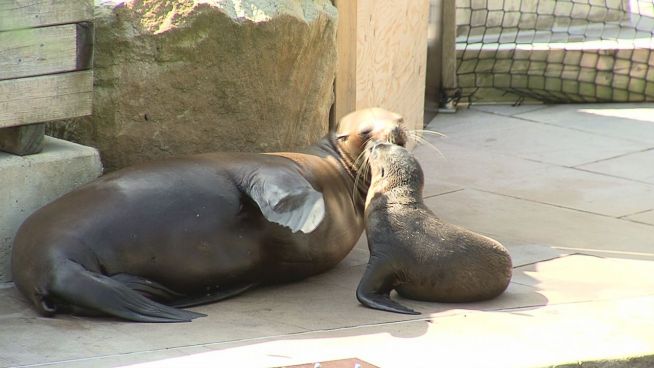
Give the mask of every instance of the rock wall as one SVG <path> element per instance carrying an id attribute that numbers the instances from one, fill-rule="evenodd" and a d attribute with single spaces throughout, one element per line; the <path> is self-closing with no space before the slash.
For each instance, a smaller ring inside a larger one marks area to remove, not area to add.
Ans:
<path id="1" fill-rule="evenodd" d="M 94 114 L 50 127 L 50 134 L 99 148 L 105 169 L 112 170 L 139 162 L 166 156 L 212 151 L 273 151 L 294 149 L 311 143 L 327 131 L 329 110 L 333 100 L 333 84 L 336 62 L 336 32 L 337 12 L 329 0 L 135 0 L 117 4 L 111 2 L 98 5 L 95 12 L 94 97 Z"/>

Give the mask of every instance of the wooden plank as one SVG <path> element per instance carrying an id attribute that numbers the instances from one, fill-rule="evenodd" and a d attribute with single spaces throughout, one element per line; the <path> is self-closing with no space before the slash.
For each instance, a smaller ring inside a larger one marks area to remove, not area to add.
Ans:
<path id="1" fill-rule="evenodd" d="M 93 0 L 0 0 L 0 31 L 25 28 L 39 27 L 43 26 L 76 23 L 84 21 L 89 21 L 93 19 Z"/>
<path id="2" fill-rule="evenodd" d="M 28 78 L 14 79 L 0 81 L 0 128 L 37 123 L 91 114 L 93 79 L 92 71 L 84 71 Z"/>
<path id="3" fill-rule="evenodd" d="M 330 128 L 334 127 L 342 117 L 356 109 L 356 64 L 357 42 L 357 0 L 335 0 L 335 5 L 338 9 L 339 18 L 337 32 L 337 52 L 338 58 L 334 89 L 335 89 L 335 98 L 332 117 L 331 115 Z"/>
<path id="4" fill-rule="evenodd" d="M 356 103 L 357 109 L 374 106 L 379 106 L 403 115 L 409 129 L 422 129 L 423 125 L 426 70 L 428 16 L 429 6 L 428 0 L 359 0 L 357 10 Z"/>
<path id="5" fill-rule="evenodd" d="M 74 23 L 67 25 L 0 32 L 0 80 L 70 71 L 77 69 L 77 27 Z"/>
<path id="6" fill-rule="evenodd" d="M 456 7 L 454 1 L 443 1 L 442 16 L 442 85 L 445 93 L 449 96 L 457 87 L 457 78 L 456 71 L 457 67 L 456 52 Z"/>
<path id="7" fill-rule="evenodd" d="M 3 151 L 22 156 L 38 153 L 42 151 L 44 144 L 45 123 L 22 126 L 5 128 L 0 129 L 0 151 Z"/>

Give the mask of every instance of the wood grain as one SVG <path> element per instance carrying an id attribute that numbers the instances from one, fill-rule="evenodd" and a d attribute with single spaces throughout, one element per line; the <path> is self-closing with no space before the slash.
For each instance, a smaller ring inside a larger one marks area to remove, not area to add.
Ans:
<path id="1" fill-rule="evenodd" d="M 93 0 L 0 0 L 0 31 L 63 24 L 75 23 L 92 20 L 93 16 Z"/>
<path id="2" fill-rule="evenodd" d="M 76 43 L 77 33 L 77 28 L 75 24 L 0 32 L 0 80 L 77 70 L 77 47 Z"/>
<path id="3" fill-rule="evenodd" d="M 442 72 L 441 81 L 443 88 L 448 96 L 457 88 L 457 76 L 456 72 L 457 68 L 456 49 L 456 10 L 454 1 L 443 1 L 442 18 Z"/>
<path id="4" fill-rule="evenodd" d="M 92 71 L 75 72 L 36 77 L 4 80 L 0 82 L 0 128 L 37 123 L 91 114 L 93 79 Z"/>
<path id="5" fill-rule="evenodd" d="M 45 124 L 32 124 L 32 125 L 4 128 L 0 128 L 0 151 L 3 151 L 22 156 L 41 152 L 44 146 Z"/>
<path id="6" fill-rule="evenodd" d="M 427 46 L 427 37 L 429 6 L 428 0 L 358 0 L 357 13 L 356 109 L 377 106 L 402 114 L 410 129 L 421 129 L 423 125 Z"/>
<path id="7" fill-rule="evenodd" d="M 335 6 L 337 7 L 339 16 L 337 32 L 337 69 L 335 81 L 335 98 L 332 116 L 330 122 L 330 128 L 333 128 L 342 117 L 356 109 L 356 65 L 357 43 L 357 4 L 358 0 L 335 0 Z"/>

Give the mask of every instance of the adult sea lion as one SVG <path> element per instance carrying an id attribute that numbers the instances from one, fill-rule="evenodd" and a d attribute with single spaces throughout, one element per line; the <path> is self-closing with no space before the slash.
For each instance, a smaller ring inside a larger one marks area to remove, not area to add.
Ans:
<path id="1" fill-rule="evenodd" d="M 406 135 L 401 126 L 403 117 L 388 111 L 375 108 L 355 112 L 343 118 L 337 129 L 301 153 L 212 153 L 152 162 L 114 172 L 61 197 L 32 214 L 19 229 L 15 239 L 12 257 L 13 278 L 17 287 L 42 315 L 51 316 L 58 313 L 98 314 L 145 322 L 172 322 L 189 321 L 203 314 L 174 308 L 191 306 L 221 300 L 238 294 L 256 285 L 297 280 L 329 270 L 350 252 L 363 231 L 363 210 L 368 181 L 356 179 L 362 170 L 356 161 L 369 141 L 386 141 L 405 145 Z"/>
<path id="2" fill-rule="evenodd" d="M 357 299 L 364 305 L 374 309 L 407 314 L 420 314 L 390 299 L 390 291 L 394 289 L 403 297 L 430 302 L 467 302 L 491 299 L 502 293 L 508 286 L 512 273 L 512 263 L 508 252 L 499 242 L 463 228 L 443 222 L 424 204 L 422 194 L 424 183 L 424 175 L 419 163 L 405 148 L 388 144 L 375 144 L 369 150 L 368 161 L 371 172 L 371 182 L 366 201 L 365 212 L 365 224 L 370 254 L 369 262 L 356 291 Z"/>

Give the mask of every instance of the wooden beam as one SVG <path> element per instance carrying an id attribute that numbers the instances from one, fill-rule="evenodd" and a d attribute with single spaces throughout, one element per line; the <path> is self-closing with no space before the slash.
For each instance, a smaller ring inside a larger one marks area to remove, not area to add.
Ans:
<path id="1" fill-rule="evenodd" d="M 93 0 L 31 0 L 27 1 L 13 0 L 0 0 L 0 31 L 64 24 L 75 23 L 92 20 L 94 11 Z"/>
<path id="2" fill-rule="evenodd" d="M 423 129 L 426 71 L 429 0 L 358 0 L 357 13 L 356 97 L 356 109 L 377 106 L 399 113 L 403 116 L 409 129 Z"/>
<path id="3" fill-rule="evenodd" d="M 91 110 L 93 83 L 93 76 L 92 71 L 84 71 L 28 78 L 12 79 L 0 81 L 0 128 L 44 122 L 86 115 L 91 115 Z"/>
<path id="4" fill-rule="evenodd" d="M 330 120 L 330 128 L 333 128 L 342 117 L 356 109 L 356 65 L 357 43 L 357 6 L 358 0 L 335 0 L 335 5 L 338 9 L 339 18 L 337 32 L 337 69 L 335 81 L 335 100 L 333 109 L 333 113 Z"/>
<path id="5" fill-rule="evenodd" d="M 58 26 L 37 28 L 0 32 L 0 80 L 72 71 L 77 70 L 77 26 L 73 24 Z"/>
<path id="6" fill-rule="evenodd" d="M 443 88 L 445 93 L 452 92 L 458 87 L 457 82 L 456 69 L 457 71 L 456 48 L 456 8 L 455 1 L 442 1 L 442 7 L 442 77 L 441 79 Z"/>
<path id="7" fill-rule="evenodd" d="M 44 138 L 45 124 L 35 124 L 23 126 L 4 128 L 0 129 L 0 151 L 3 151 L 22 156 L 41 152 L 44 145 Z"/>

